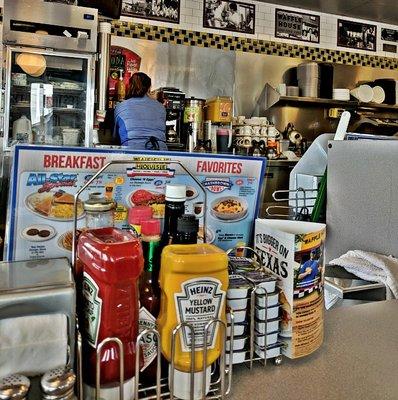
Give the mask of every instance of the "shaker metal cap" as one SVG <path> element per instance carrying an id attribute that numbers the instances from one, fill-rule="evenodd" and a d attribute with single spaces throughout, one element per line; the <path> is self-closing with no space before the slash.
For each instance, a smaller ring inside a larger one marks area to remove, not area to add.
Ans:
<path id="1" fill-rule="evenodd" d="M 0 380 L 0 400 L 17 400 L 24 399 L 29 391 L 30 385 L 30 380 L 25 376 L 18 374 L 14 374 L 6 377 Z"/>
<path id="2" fill-rule="evenodd" d="M 111 200 L 102 196 L 102 194 L 98 192 L 97 192 L 89 194 L 89 199 L 84 202 L 84 210 L 87 211 L 96 212 L 109 211 L 115 208 L 115 203 Z"/>
<path id="3" fill-rule="evenodd" d="M 76 380 L 76 376 L 72 370 L 68 368 L 63 367 L 61 368 L 53 369 L 44 374 L 41 380 L 41 387 L 43 392 L 47 395 L 53 395 L 62 396 L 73 388 Z"/>

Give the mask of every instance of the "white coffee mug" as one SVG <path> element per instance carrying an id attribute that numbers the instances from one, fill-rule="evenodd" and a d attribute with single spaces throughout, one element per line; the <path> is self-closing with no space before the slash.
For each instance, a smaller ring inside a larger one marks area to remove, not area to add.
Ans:
<path id="1" fill-rule="evenodd" d="M 285 83 L 280 83 L 279 85 L 278 83 L 277 89 L 276 89 L 278 93 L 282 96 L 286 96 L 286 90 L 287 92 L 286 85 Z"/>
<path id="2" fill-rule="evenodd" d="M 238 116 L 237 119 L 238 124 L 240 125 L 244 124 L 245 120 L 245 116 Z"/>
<path id="3" fill-rule="evenodd" d="M 268 135 L 268 128 L 265 126 L 261 128 L 260 135 L 264 138 L 266 138 Z"/>
<path id="4" fill-rule="evenodd" d="M 250 136 L 245 136 L 242 141 L 242 147 L 251 147 L 252 145 L 252 137 Z"/>
<path id="5" fill-rule="evenodd" d="M 246 136 L 251 135 L 252 135 L 253 131 L 251 126 L 247 125 L 245 126 L 243 126 L 240 131 L 241 134 Z"/>
<path id="6" fill-rule="evenodd" d="M 261 126 L 253 126 L 252 136 L 253 135 L 259 135 L 261 130 Z"/>

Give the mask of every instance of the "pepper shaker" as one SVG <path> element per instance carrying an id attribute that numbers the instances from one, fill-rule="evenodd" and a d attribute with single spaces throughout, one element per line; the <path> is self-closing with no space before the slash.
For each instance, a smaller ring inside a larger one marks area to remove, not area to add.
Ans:
<path id="1" fill-rule="evenodd" d="M 73 371 L 67 367 L 64 367 L 51 370 L 44 374 L 41 380 L 42 398 L 46 400 L 70 400 L 75 397 L 74 392 L 74 387 L 76 379 L 76 376 Z"/>
<path id="2" fill-rule="evenodd" d="M 18 374 L 14 374 L 6 377 L 0 380 L 0 400 L 24 400 L 28 393 L 30 386 L 30 380 L 25 376 Z"/>

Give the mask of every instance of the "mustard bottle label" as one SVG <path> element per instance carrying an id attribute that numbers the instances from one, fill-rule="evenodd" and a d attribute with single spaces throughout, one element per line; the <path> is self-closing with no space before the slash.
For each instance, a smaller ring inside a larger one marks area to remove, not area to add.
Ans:
<path id="1" fill-rule="evenodd" d="M 83 291 L 84 306 L 84 324 L 86 332 L 87 338 L 88 343 L 93 347 L 97 346 L 100 324 L 101 320 L 102 300 L 98 295 L 99 291 L 99 287 L 98 286 L 90 275 L 84 272 L 83 277 Z"/>
<path id="2" fill-rule="evenodd" d="M 143 343 L 142 347 L 144 362 L 141 372 L 144 370 L 153 362 L 157 355 L 157 347 L 156 336 L 152 333 L 147 333 L 141 342 Z M 156 329 L 156 320 L 153 316 L 145 307 L 141 307 L 139 313 L 139 333 L 143 332 L 146 329 Z"/>
<path id="3" fill-rule="evenodd" d="M 220 317 L 221 308 L 225 300 L 225 291 L 221 290 L 222 284 L 219 280 L 212 278 L 200 278 L 185 281 L 181 285 L 181 293 L 175 293 L 175 301 L 176 311 L 179 323 L 187 323 L 191 325 L 194 331 L 195 339 L 195 349 L 203 349 L 205 337 L 205 328 L 208 322 Z M 180 330 L 180 338 L 183 353 L 191 350 L 191 331 L 188 327 Z M 214 323 L 208 331 L 207 340 L 208 349 L 213 349 L 215 345 L 218 326 Z"/>

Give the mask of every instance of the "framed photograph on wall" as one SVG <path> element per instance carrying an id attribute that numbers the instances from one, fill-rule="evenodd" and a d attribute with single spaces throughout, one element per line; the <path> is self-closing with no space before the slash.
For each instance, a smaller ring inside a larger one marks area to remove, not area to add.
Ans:
<path id="1" fill-rule="evenodd" d="M 71 5 L 75 5 L 76 4 L 76 0 L 44 0 L 44 2 L 59 3 Z"/>
<path id="2" fill-rule="evenodd" d="M 174 23 L 179 23 L 180 17 L 180 0 L 122 0 L 122 15 L 132 17 Z"/>
<path id="3" fill-rule="evenodd" d="M 231 0 L 204 0 L 203 27 L 250 34 L 255 34 L 255 5 Z"/>
<path id="4" fill-rule="evenodd" d="M 338 19 L 337 42 L 337 46 L 370 51 L 376 51 L 377 35 L 377 26 L 369 24 L 350 21 Z"/>
<path id="5" fill-rule="evenodd" d="M 381 30 L 381 39 L 385 41 L 396 42 L 398 42 L 398 31 L 393 29 L 383 28 Z"/>
<path id="6" fill-rule="evenodd" d="M 279 9 L 276 9 L 275 14 L 275 37 L 302 41 L 314 43 L 320 43 L 320 17 L 316 15 Z"/>

